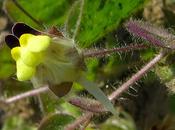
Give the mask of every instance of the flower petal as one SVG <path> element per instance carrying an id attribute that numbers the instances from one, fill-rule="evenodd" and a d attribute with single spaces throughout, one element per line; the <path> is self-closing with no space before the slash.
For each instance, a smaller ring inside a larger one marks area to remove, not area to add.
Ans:
<path id="1" fill-rule="evenodd" d="M 23 81 L 31 79 L 32 77 L 35 73 L 35 67 L 30 67 L 25 64 L 24 64 L 22 60 L 18 60 L 16 63 L 17 67 L 17 77 L 19 81 Z"/>
<path id="2" fill-rule="evenodd" d="M 28 41 L 28 49 L 33 52 L 40 52 L 46 50 L 50 44 L 51 40 L 51 38 L 47 36 L 44 36 L 41 35 L 33 37 L 29 40 L 31 41 Z"/>
<path id="3" fill-rule="evenodd" d="M 27 47 L 28 42 L 30 38 L 34 36 L 35 35 L 29 34 L 24 34 L 20 37 L 19 42 L 21 47 Z"/>
<path id="4" fill-rule="evenodd" d="M 16 61 L 21 57 L 21 47 L 15 47 L 11 49 L 11 54 L 13 59 Z"/>
<path id="5" fill-rule="evenodd" d="M 44 53 L 40 52 L 38 53 L 32 52 L 26 48 L 23 47 L 21 51 L 21 58 L 23 62 L 27 65 L 32 67 L 36 66 L 40 63 L 41 63 L 42 58 L 42 54 Z"/>
<path id="6" fill-rule="evenodd" d="M 44 35 L 40 35 L 36 36 L 31 34 L 24 34 L 20 37 L 19 42 L 20 40 L 20 45 L 23 47 L 27 46 L 28 49 L 32 52 L 40 52 L 46 50 L 50 44 L 51 38 L 48 36 Z"/>

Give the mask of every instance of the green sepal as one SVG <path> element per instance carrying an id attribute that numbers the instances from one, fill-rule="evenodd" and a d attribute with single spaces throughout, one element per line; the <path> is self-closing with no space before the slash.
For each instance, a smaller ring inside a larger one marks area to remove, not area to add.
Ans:
<path id="1" fill-rule="evenodd" d="M 107 97 L 100 88 L 96 87 L 99 86 L 95 83 L 91 81 L 89 81 L 84 77 L 86 76 L 83 76 L 76 82 L 80 84 L 91 94 L 101 103 L 103 104 L 101 105 L 105 105 L 103 106 L 113 114 L 116 115 L 118 115 L 118 114 L 113 105 Z"/>

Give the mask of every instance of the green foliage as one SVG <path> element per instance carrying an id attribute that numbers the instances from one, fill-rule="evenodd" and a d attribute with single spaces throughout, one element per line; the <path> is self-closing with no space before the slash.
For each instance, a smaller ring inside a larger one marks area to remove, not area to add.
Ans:
<path id="1" fill-rule="evenodd" d="M 47 27 L 54 25 L 63 25 L 64 21 L 65 21 L 68 10 L 72 4 L 73 1 L 71 0 L 58 0 L 60 1 L 54 0 L 27 0 L 29 1 L 22 0 L 18 0 L 19 2 L 25 10 L 31 14 L 34 18 L 42 22 Z M 39 26 L 35 23 L 18 8 L 16 7 L 12 1 L 13 0 L 5 0 L 4 5 L 4 7 L 8 14 L 11 18 L 12 20 L 20 22 L 24 22 L 29 25 L 34 27 L 39 28 Z"/>
<path id="2" fill-rule="evenodd" d="M 175 82 L 175 66 L 173 61 L 174 59 L 174 55 L 175 57 L 174 53 L 167 56 L 167 57 L 163 59 L 161 63 L 160 62 L 159 66 L 156 66 L 155 71 L 155 73 L 158 75 L 161 80 L 168 88 L 171 92 L 175 92 L 175 86 L 174 88 Z"/>
<path id="3" fill-rule="evenodd" d="M 65 114 L 60 114 L 56 113 L 58 114 L 53 114 L 48 116 L 44 118 L 39 127 L 38 130 L 64 130 L 64 127 L 73 121 L 75 118 L 69 115 Z"/>
<path id="4" fill-rule="evenodd" d="M 77 107 L 72 105 L 67 102 L 62 102 L 64 103 L 60 104 L 62 110 L 63 109 L 65 113 L 69 113 L 73 116 L 76 117 L 81 115 L 81 110 Z"/>
<path id="5" fill-rule="evenodd" d="M 145 0 L 99 0 L 95 1 L 89 0 L 85 0 L 84 6 L 83 8 L 82 17 L 75 40 L 79 46 L 84 47 L 89 47 L 95 44 L 104 37 L 109 37 L 105 35 L 115 30 L 120 24 L 124 20 L 132 14 L 139 10 L 144 4 Z M 18 0 L 18 1 L 26 11 L 30 13 L 34 18 L 38 20 L 42 23 L 47 27 L 54 25 L 62 27 L 66 24 L 66 32 L 71 38 L 74 34 L 74 33 L 79 15 L 79 13 L 81 6 L 81 1 L 74 2 L 73 0 L 24 0 Z M 87 74 L 89 79 L 96 80 L 97 74 L 102 77 L 102 74 L 110 75 L 114 73 L 120 74 L 131 65 L 126 61 L 121 61 L 119 55 L 108 58 L 108 65 L 103 65 L 100 69 L 96 69 L 100 66 L 101 61 L 97 58 L 91 60 L 91 59 L 86 62 L 88 70 Z M 74 120 L 72 116 L 64 114 L 53 114 L 53 115 L 46 117 L 41 124 L 39 130 L 55 130 L 62 129 L 68 124 Z M 58 99 L 51 98 L 49 94 L 42 94 L 41 97 L 43 103 L 43 107 L 46 114 L 54 112 L 56 108 L 60 108 L 64 109 L 73 115 L 79 115 L 80 111 L 75 109 L 70 105 L 68 105 Z M 14 5 L 11 0 L 4 0 L 4 7 L 7 13 L 13 21 L 24 22 L 38 29 L 42 28 L 35 23 L 22 12 Z M 112 118 L 101 128 L 105 130 L 107 129 L 131 130 L 135 130 L 135 128 L 132 121 L 123 119 L 119 120 L 115 118 Z M 8 69 L 8 64 L 2 60 L 1 66 L 5 68 L 0 73 L 0 77 L 6 78 L 15 73 L 13 67 L 13 63 L 10 63 L 10 67 Z M 111 47 L 118 46 L 118 41 L 116 44 L 115 38 L 111 37 L 106 40 L 107 45 L 103 46 Z M 4 53 L 0 51 L 0 55 L 4 56 L 11 60 L 9 50 Z M 8 125 L 9 129 L 17 128 L 18 122 L 15 122 L 14 125 Z M 117 125 L 112 123 L 113 120 L 119 122 Z M 146 55 L 144 59 L 148 59 L 151 54 Z M 127 127 L 124 129 L 119 125 L 122 125 Z M 81 91 L 81 86 L 77 88 Z M 137 60 L 129 60 L 134 62 Z M 72 8 L 73 2 L 74 6 Z"/>
<path id="6" fill-rule="evenodd" d="M 63 102 L 61 99 L 57 100 L 53 97 L 53 94 L 43 93 L 45 94 L 41 94 L 40 97 L 40 99 L 42 104 L 43 110 L 41 111 L 45 112 L 45 114 L 54 112 L 55 110 L 56 107 L 57 109 L 58 105 L 60 105 L 61 102 Z"/>
<path id="7" fill-rule="evenodd" d="M 4 79 L 9 77 L 13 74 L 15 73 L 15 65 L 13 64 L 14 62 L 12 60 L 11 56 L 9 52 L 11 51 L 5 46 L 6 47 L 1 48 L 0 51 L 0 58 L 1 56 L 0 61 L 0 69 L 1 67 L 0 72 L 0 79 Z"/>
<path id="8" fill-rule="evenodd" d="M 4 125 L 2 130 L 37 130 L 37 128 L 30 124 L 25 121 L 24 120 L 23 118 L 16 116 L 11 116 L 13 117 L 9 117 L 6 121 Z"/>
<path id="9" fill-rule="evenodd" d="M 170 109 L 173 114 L 175 114 L 175 94 L 173 95 L 171 95 L 169 99 L 169 103 Z"/>
<path id="10" fill-rule="evenodd" d="M 79 30 L 79 32 L 76 38 L 80 46 L 85 47 L 92 45 L 92 44 L 100 38 L 102 38 L 104 35 L 113 30 L 117 27 L 122 20 L 126 18 L 141 7 L 142 7 L 145 0 L 124 0 L 126 1 L 121 0 L 115 1 L 117 0 L 105 0 L 99 1 L 85 0 L 82 19 Z M 29 1 L 19 0 L 19 2 L 25 10 L 31 14 L 34 18 L 40 21 L 45 25 L 48 27 L 52 25 L 63 26 L 64 22 L 65 22 L 68 15 L 69 8 L 70 8 L 72 4 L 72 0 L 58 0 L 60 1 L 52 0 L 34 0 L 36 1 L 31 0 Z M 38 26 L 32 22 L 34 21 L 32 21 L 13 4 L 11 0 L 5 0 L 5 8 L 8 13 L 9 16 L 15 21 L 17 21 L 24 22 L 32 26 L 36 27 Z M 72 25 L 67 25 L 70 27 L 69 30 L 73 29 L 74 31 L 77 19 L 75 19 L 79 13 L 75 12 L 80 10 L 76 9 L 78 8 L 81 2 L 78 2 L 74 7 L 72 13 L 70 16 L 68 23 Z M 74 25 L 71 24 L 74 23 Z"/>
<path id="11" fill-rule="evenodd" d="M 88 67 L 89 69 L 87 73 L 87 78 L 91 80 L 95 80 L 96 76 L 96 73 L 98 69 L 99 64 L 99 60 L 96 58 L 91 59 L 87 60 L 86 65 L 87 65 L 87 69 Z"/>
<path id="12" fill-rule="evenodd" d="M 101 125 L 100 130 L 136 130 L 135 126 L 131 118 L 132 117 L 129 117 L 125 112 L 125 116 L 127 117 L 124 118 L 120 117 L 122 118 L 113 117 L 109 118 L 105 123 Z"/>
<path id="13" fill-rule="evenodd" d="M 83 12 L 82 21 L 80 26 L 80 30 L 77 36 L 77 40 L 80 44 L 81 46 L 86 47 L 90 46 L 94 42 L 103 37 L 104 35 L 113 30 L 118 26 L 121 21 L 122 20 L 127 17 L 132 13 L 139 9 L 143 4 L 145 0 L 101 0 L 102 1 L 85 0 L 85 6 Z"/>

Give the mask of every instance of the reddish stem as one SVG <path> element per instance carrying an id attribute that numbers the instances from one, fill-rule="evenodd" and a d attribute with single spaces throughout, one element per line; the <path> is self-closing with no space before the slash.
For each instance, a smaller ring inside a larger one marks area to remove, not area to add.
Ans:
<path id="1" fill-rule="evenodd" d="M 135 74 L 127 81 L 122 85 L 108 97 L 111 101 L 116 99 L 117 98 L 124 92 L 129 89 L 130 85 L 131 86 L 137 81 L 145 74 L 159 61 L 166 55 L 166 51 L 163 51 L 160 53 L 153 59 L 148 63 L 140 70 Z"/>
<path id="2" fill-rule="evenodd" d="M 141 78 L 142 78 L 142 76 L 148 72 L 153 66 L 165 56 L 166 56 L 167 52 L 168 51 L 164 50 L 161 52 L 153 59 L 148 63 L 139 71 L 135 74 L 127 81 L 122 85 L 115 91 L 110 95 L 108 96 L 109 100 L 113 101 L 114 100 L 118 97 L 124 92 L 132 85 Z M 81 124 L 86 122 L 90 122 L 91 118 L 92 118 L 94 113 L 88 112 L 84 115 L 83 116 L 83 117 L 78 118 L 76 121 L 69 125 L 70 127 L 71 125 L 71 129 L 65 129 L 68 130 L 73 130 L 77 128 L 78 126 L 79 128 L 80 123 L 79 125 L 79 121 Z M 87 118 L 82 118 L 84 117 L 89 117 Z M 80 121 L 81 120 L 83 121 Z"/>
<path id="3" fill-rule="evenodd" d="M 108 49 L 103 49 L 95 50 L 84 52 L 84 56 L 85 58 L 94 57 L 102 57 L 109 54 L 116 52 L 126 52 L 136 50 L 144 49 L 148 48 L 148 46 L 143 44 L 133 44 L 131 45 L 130 45 L 123 47 Z"/>
<path id="4" fill-rule="evenodd" d="M 22 93 L 15 96 L 9 98 L 4 101 L 7 103 L 13 103 L 19 100 L 24 99 L 24 98 L 33 96 L 37 95 L 41 93 L 47 92 L 49 89 L 47 85 L 44 86 L 36 89 L 35 89 Z"/>

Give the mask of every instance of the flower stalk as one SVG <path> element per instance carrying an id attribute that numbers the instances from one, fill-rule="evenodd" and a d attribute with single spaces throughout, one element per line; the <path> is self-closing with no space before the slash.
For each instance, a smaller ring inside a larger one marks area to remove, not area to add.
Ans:
<path id="1" fill-rule="evenodd" d="M 35 89 L 22 93 L 12 97 L 6 99 L 5 102 L 9 104 L 12 103 L 17 102 L 15 101 L 21 100 L 25 98 L 26 98 L 38 95 L 41 93 L 44 93 L 49 91 L 48 85 L 45 85 L 45 86 Z"/>

